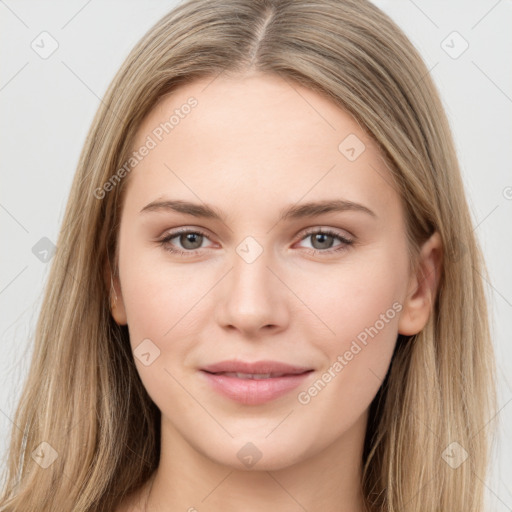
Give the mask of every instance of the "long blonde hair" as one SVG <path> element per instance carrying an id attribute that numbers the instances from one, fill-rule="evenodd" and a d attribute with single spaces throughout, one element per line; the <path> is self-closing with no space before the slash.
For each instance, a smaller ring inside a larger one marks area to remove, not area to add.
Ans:
<path id="1" fill-rule="evenodd" d="M 486 426 L 495 409 L 495 367 L 483 281 L 485 266 L 473 229 L 449 126 L 437 91 L 423 61 L 406 36 L 383 12 L 366 0 L 191 0 L 179 5 L 150 29 L 129 55 L 111 83 L 93 121 L 78 164 L 57 245 L 36 330 L 31 364 L 14 420 L 0 512 L 53 511 L 112 511 L 124 495 L 144 485 L 158 465 L 160 449 L 160 412 L 146 392 L 135 368 L 126 326 L 118 326 L 109 313 L 110 269 L 115 272 L 116 240 L 126 178 L 100 199 L 94 194 L 127 162 L 138 126 L 159 99 L 179 85 L 223 72 L 239 74 L 252 70 L 273 74 L 322 93 L 351 114 L 379 145 L 393 175 L 404 206 L 411 256 L 417 255 L 420 244 L 435 230 L 440 234 L 445 254 L 437 297 L 426 327 L 415 336 L 399 336 L 389 372 L 371 406 L 364 450 L 362 484 L 368 510 L 396 512 L 482 511 L 491 437 Z M 47 467 L 37 459 L 44 455 L 54 461 Z"/>

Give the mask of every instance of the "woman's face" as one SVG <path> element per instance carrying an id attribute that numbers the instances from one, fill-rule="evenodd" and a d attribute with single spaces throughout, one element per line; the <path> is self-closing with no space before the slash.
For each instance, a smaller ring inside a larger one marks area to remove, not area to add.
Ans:
<path id="1" fill-rule="evenodd" d="M 404 215 L 398 193 L 374 143 L 348 114 L 315 92 L 273 76 L 257 74 L 244 78 L 209 78 L 178 88 L 159 103 L 141 125 L 135 145 L 137 163 L 129 174 L 119 233 L 119 280 L 115 281 L 118 300 L 114 316 L 119 323 L 127 323 L 135 362 L 145 388 L 162 413 L 163 436 L 214 461 L 233 467 L 283 468 L 321 453 L 326 448 L 363 440 L 369 406 L 387 372 L 398 333 L 410 334 L 419 330 L 426 319 L 411 311 L 415 282 L 409 271 Z"/>

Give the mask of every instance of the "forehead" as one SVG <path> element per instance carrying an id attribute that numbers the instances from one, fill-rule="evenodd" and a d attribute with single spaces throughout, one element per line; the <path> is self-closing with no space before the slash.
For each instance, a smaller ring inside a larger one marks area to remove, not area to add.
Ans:
<path id="1" fill-rule="evenodd" d="M 225 209 L 237 203 L 249 204 L 256 208 L 268 210 L 270 204 L 295 202 L 304 197 L 310 200 L 341 197 L 357 202 L 372 204 L 374 210 L 393 207 L 399 200 L 391 175 L 374 140 L 366 134 L 352 116 L 323 95 L 277 76 L 257 74 L 240 78 L 221 76 L 204 78 L 178 88 L 161 99 L 140 125 L 132 150 L 136 151 L 145 145 L 152 147 L 131 172 L 127 194 L 140 206 L 164 194 L 216 204 Z"/>

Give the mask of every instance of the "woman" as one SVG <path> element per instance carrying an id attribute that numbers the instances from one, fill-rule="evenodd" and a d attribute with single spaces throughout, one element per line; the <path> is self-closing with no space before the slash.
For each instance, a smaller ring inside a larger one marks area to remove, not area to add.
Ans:
<path id="1" fill-rule="evenodd" d="M 80 159 L 64 219 L 38 325 L 32 364 L 17 413 L 10 447 L 7 482 L 0 511 L 270 510 L 395 511 L 481 511 L 489 442 L 486 425 L 494 409 L 494 364 L 481 276 L 485 266 L 472 227 L 450 130 L 437 92 L 418 53 L 397 26 L 377 8 L 367 1 L 191 0 L 175 8 L 143 37 L 116 75 L 95 118 Z"/>

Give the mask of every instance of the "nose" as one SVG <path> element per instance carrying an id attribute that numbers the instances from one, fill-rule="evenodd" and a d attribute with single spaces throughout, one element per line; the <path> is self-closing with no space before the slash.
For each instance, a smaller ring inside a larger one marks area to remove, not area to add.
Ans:
<path id="1" fill-rule="evenodd" d="M 277 333 L 287 328 L 289 321 L 289 310 L 288 306 L 289 292 L 283 282 L 276 276 L 280 273 L 266 256 L 266 251 L 265 250 L 256 260 L 249 263 L 237 254 L 234 254 L 232 269 L 224 279 L 221 287 L 217 290 L 216 313 L 216 321 L 223 329 L 238 330 L 243 336 L 253 338 L 271 333 Z"/>

